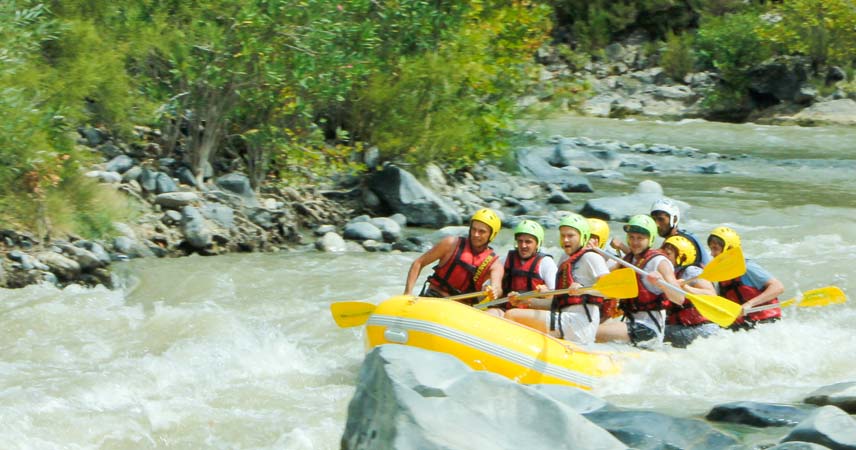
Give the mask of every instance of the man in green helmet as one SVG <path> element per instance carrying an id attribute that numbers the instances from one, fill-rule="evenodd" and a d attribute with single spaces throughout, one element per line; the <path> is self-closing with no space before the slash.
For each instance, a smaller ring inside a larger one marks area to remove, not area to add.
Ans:
<path id="1" fill-rule="evenodd" d="M 510 296 L 519 293 L 537 290 L 554 290 L 557 266 L 551 255 L 546 254 L 540 251 L 544 238 L 544 230 L 540 224 L 531 220 L 522 220 L 514 229 L 515 249 L 509 251 L 504 261 L 504 272 L 502 286 L 504 292 L 508 292 Z"/>

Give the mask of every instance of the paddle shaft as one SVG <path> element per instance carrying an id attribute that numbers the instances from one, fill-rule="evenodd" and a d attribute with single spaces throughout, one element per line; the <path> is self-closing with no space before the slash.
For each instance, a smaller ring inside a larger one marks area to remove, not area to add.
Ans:
<path id="1" fill-rule="evenodd" d="M 594 248 L 595 251 L 618 262 L 620 264 L 626 267 L 630 268 L 639 274 L 646 277 L 649 273 L 638 267 L 614 255 L 608 253 L 598 248 Z M 662 280 L 662 284 L 667 287 L 673 290 L 681 293 L 685 296 L 689 296 L 690 294 L 679 287 L 671 284 L 665 280 Z"/>
<path id="2" fill-rule="evenodd" d="M 583 287 L 584 288 L 569 288 L 542 292 L 538 291 L 532 291 L 518 295 L 515 299 L 524 299 L 536 297 L 544 297 L 552 295 L 569 294 L 599 293 L 595 289 Z M 507 297 L 480 304 L 473 305 L 477 308 L 483 309 L 502 304 L 507 302 L 511 299 Z"/>

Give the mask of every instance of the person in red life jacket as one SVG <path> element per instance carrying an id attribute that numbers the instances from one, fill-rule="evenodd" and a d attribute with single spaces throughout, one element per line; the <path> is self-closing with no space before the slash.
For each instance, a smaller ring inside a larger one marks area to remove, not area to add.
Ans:
<path id="1" fill-rule="evenodd" d="M 540 251 L 544 238 L 544 231 L 540 224 L 531 220 L 523 220 L 513 230 L 516 244 L 516 248 L 509 251 L 504 261 L 504 271 L 502 289 L 509 297 L 513 297 L 518 293 L 536 290 L 545 291 L 554 289 L 557 267 L 552 256 Z"/>
<path id="2" fill-rule="evenodd" d="M 435 261 L 440 261 L 434 268 L 434 273 L 429 276 L 420 295 L 431 297 L 446 297 L 460 294 L 476 292 L 483 290 L 488 281 L 493 299 L 502 296 L 501 286 L 503 273 L 503 267 L 498 257 L 489 244 L 500 231 L 501 221 L 494 211 L 486 208 L 477 211 L 471 218 L 468 237 L 447 236 L 413 261 L 408 272 L 404 295 L 410 295 L 422 269 Z M 479 300 L 474 298 L 467 303 L 473 304 Z M 499 310 L 491 312 L 496 314 Z"/>
<path id="3" fill-rule="evenodd" d="M 753 328 L 759 323 L 772 322 L 781 319 L 781 308 L 774 308 L 745 315 L 745 311 L 750 308 L 769 303 L 778 303 L 777 297 L 784 292 L 783 284 L 754 261 L 746 259 L 746 273 L 737 279 L 718 282 L 719 294 L 741 305 L 744 312 L 731 327 L 732 330 L 749 329 Z M 709 236 L 707 242 L 711 252 L 714 257 L 728 249 L 741 246 L 740 236 L 732 228 L 721 226 L 714 229 Z"/>
<path id="4" fill-rule="evenodd" d="M 662 198 L 654 202 L 651 207 L 650 215 L 656 224 L 658 236 L 665 238 L 678 235 L 688 238 L 694 245 L 696 252 L 696 259 L 690 263 L 703 268 L 712 258 L 707 249 L 695 235 L 686 230 L 677 228 L 681 217 L 679 207 L 671 200 L 667 198 Z M 616 240 L 613 243 L 613 248 L 620 249 L 626 253 L 628 251 L 626 245 Z"/>
<path id="5" fill-rule="evenodd" d="M 604 250 L 609 241 L 610 231 L 608 223 L 602 219 L 594 218 L 587 218 L 591 233 L 588 246 L 592 248 L 599 248 Z M 612 318 L 620 316 L 620 311 L 618 308 L 618 299 L 604 298 L 599 308 L 600 312 L 600 322 L 602 323 Z M 611 261 L 604 256 L 608 268 Z"/>
<path id="6" fill-rule="evenodd" d="M 509 295 L 510 302 L 515 309 L 508 310 L 505 317 L 533 328 L 560 338 L 584 344 L 593 342 L 599 323 L 599 308 L 602 298 L 589 295 L 562 294 L 547 298 L 534 298 L 517 300 Z M 559 265 L 555 283 L 555 289 L 576 288 L 592 285 L 602 276 L 609 272 L 603 258 L 586 245 L 591 237 L 588 222 L 579 214 L 571 214 L 561 219 L 559 226 L 560 241 L 565 254 Z"/>
<path id="7" fill-rule="evenodd" d="M 629 342 L 640 348 L 652 348 L 662 344 L 665 330 L 665 309 L 670 301 L 679 304 L 684 304 L 683 294 L 662 285 L 663 280 L 677 286 L 673 265 L 661 250 L 651 249 L 658 229 L 654 221 L 649 215 L 637 215 L 632 217 L 624 227 L 627 236 L 628 252 L 624 259 L 648 273 L 648 276 L 636 275 L 639 293 L 637 298 L 620 300 L 619 307 L 623 310 L 624 315 L 621 322 L 609 321 L 600 325 L 597 332 L 597 342 Z"/>
<path id="8" fill-rule="evenodd" d="M 707 337 L 719 332 L 720 327 L 706 319 L 695 307 L 691 301 L 685 301 L 683 305 L 671 304 L 667 310 L 666 326 L 664 340 L 671 343 L 672 347 L 685 348 L 694 340 L 699 337 Z M 675 267 L 675 276 L 681 284 L 684 290 L 694 294 L 705 295 L 717 295 L 712 282 L 698 277 L 703 272 L 702 268 L 691 262 L 696 261 L 695 245 L 688 239 L 679 235 L 667 237 L 661 248 Z"/>

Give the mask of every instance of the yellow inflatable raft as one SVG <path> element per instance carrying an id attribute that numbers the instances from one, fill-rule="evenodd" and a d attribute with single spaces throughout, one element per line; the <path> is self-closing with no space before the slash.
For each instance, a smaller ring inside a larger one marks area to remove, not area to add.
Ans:
<path id="1" fill-rule="evenodd" d="M 571 342 L 557 339 L 511 321 L 495 317 L 473 308 L 456 302 L 440 299 L 405 296 L 397 296 L 380 303 L 366 322 L 366 334 L 368 349 L 385 344 L 402 344 L 450 354 L 457 357 L 474 369 L 492 371 L 524 384 L 560 384 L 590 390 L 597 378 L 618 372 L 618 365 L 611 353 L 587 350 Z"/>

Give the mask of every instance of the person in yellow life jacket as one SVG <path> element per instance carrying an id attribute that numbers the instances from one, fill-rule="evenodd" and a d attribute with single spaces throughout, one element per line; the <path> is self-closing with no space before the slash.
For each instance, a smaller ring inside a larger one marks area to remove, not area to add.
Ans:
<path id="1" fill-rule="evenodd" d="M 694 294 L 707 295 L 717 295 L 712 282 L 698 277 L 704 271 L 697 263 L 695 246 L 689 239 L 679 235 L 673 235 L 666 239 L 661 248 L 675 267 L 675 276 L 681 284 L 684 290 Z M 664 339 L 674 347 L 685 348 L 694 340 L 699 337 L 707 337 L 719 332 L 720 327 L 706 319 L 695 307 L 691 301 L 687 301 L 682 305 L 671 303 L 667 311 L 666 325 Z"/>
<path id="2" fill-rule="evenodd" d="M 547 298 L 533 298 L 517 300 L 513 297 L 509 296 L 513 309 L 507 311 L 505 317 L 554 336 L 584 344 L 593 342 L 597 328 L 600 322 L 598 305 L 603 299 L 589 295 L 563 294 Z M 589 223 L 579 214 L 571 214 L 561 219 L 559 226 L 560 242 L 565 254 L 559 265 L 555 283 L 555 289 L 575 288 L 591 286 L 602 276 L 609 272 L 602 257 L 587 246 L 590 236 Z"/>
<path id="3" fill-rule="evenodd" d="M 515 249 L 510 250 L 504 260 L 504 271 L 502 289 L 510 298 L 519 293 L 538 290 L 554 290 L 557 267 L 551 255 L 541 252 L 544 238 L 544 230 L 540 224 L 531 220 L 522 220 L 513 230 L 516 245 Z M 510 306 L 510 303 L 504 304 Z"/>
<path id="4" fill-rule="evenodd" d="M 594 218 L 587 218 L 591 234 L 588 244 L 588 247 L 604 249 L 609 241 L 610 231 L 608 223 L 602 219 Z M 599 308 L 600 312 L 600 322 L 602 323 L 618 315 L 618 299 L 604 298 Z M 605 259 L 608 268 L 611 261 Z"/>
<path id="5" fill-rule="evenodd" d="M 600 325 L 597 332 L 597 342 L 629 342 L 640 348 L 653 348 L 663 343 L 665 328 L 665 310 L 670 301 L 680 305 L 684 303 L 683 293 L 664 287 L 662 281 L 677 285 L 673 265 L 661 250 L 651 248 L 657 233 L 657 225 L 649 215 L 634 215 L 624 227 L 627 236 L 628 252 L 624 259 L 649 274 L 645 276 L 637 275 L 638 297 L 631 299 L 621 299 L 619 305 L 624 314 L 621 322 L 609 321 Z"/>
<path id="6" fill-rule="evenodd" d="M 503 269 L 498 257 L 489 244 L 500 231 L 501 221 L 496 212 L 486 208 L 477 211 L 471 218 L 468 237 L 446 236 L 413 261 L 408 272 L 404 295 L 410 295 L 422 269 L 435 261 L 440 261 L 434 268 L 434 273 L 429 277 L 420 295 L 431 297 L 445 297 L 483 290 L 488 280 L 494 299 L 502 295 L 501 288 Z M 473 304 L 479 299 L 472 299 L 467 304 Z"/>
<path id="7" fill-rule="evenodd" d="M 781 319 L 781 308 L 774 308 L 745 315 L 745 311 L 750 308 L 770 303 L 778 303 L 777 297 L 785 291 L 782 283 L 754 261 L 746 259 L 746 272 L 740 277 L 718 283 L 719 294 L 741 305 L 744 312 L 731 327 L 732 330 L 748 329 L 753 328 L 759 323 L 772 322 Z M 738 233 L 729 227 L 721 226 L 714 229 L 710 234 L 707 241 L 711 254 L 715 257 L 728 249 L 741 246 L 741 241 Z"/>

